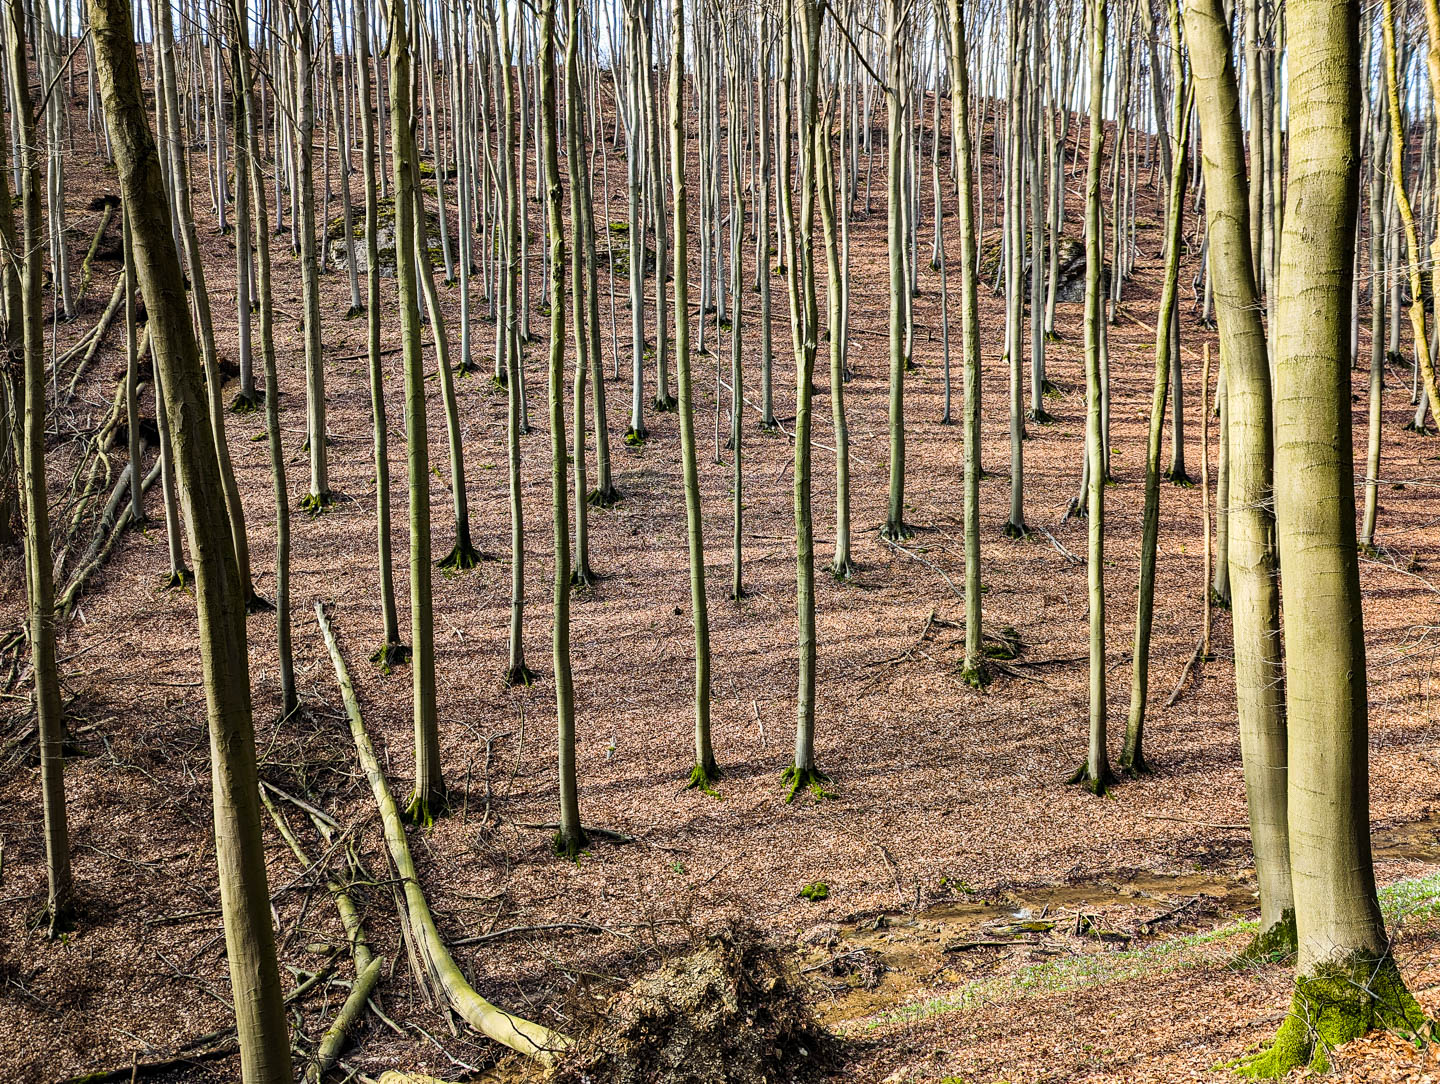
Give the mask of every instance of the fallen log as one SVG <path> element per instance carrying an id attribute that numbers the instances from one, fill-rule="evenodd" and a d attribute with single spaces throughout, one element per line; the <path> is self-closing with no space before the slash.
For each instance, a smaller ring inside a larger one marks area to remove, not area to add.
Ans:
<path id="1" fill-rule="evenodd" d="M 422 891 L 397 806 L 365 728 L 350 676 L 322 603 L 317 601 L 315 607 L 317 621 L 331 658 L 358 757 L 379 809 L 386 844 L 403 885 L 408 915 L 419 948 L 451 1007 L 474 1028 L 505 1046 L 533 1058 L 547 1067 L 574 1044 L 572 1038 L 502 1010 L 479 995 L 465 978 L 440 935 Z"/>
<path id="2" fill-rule="evenodd" d="M 314 1063 L 307 1073 L 307 1081 L 320 1082 L 326 1071 L 334 1065 L 343 1047 L 349 1030 L 362 1013 L 381 974 L 384 958 L 376 956 L 359 972 L 350 992 L 335 1019 L 325 1033 L 317 1050 Z"/>

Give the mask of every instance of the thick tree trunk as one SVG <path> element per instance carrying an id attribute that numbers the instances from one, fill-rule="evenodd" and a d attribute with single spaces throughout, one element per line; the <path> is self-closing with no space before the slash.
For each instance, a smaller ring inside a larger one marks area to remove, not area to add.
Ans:
<path id="1" fill-rule="evenodd" d="M 1249 1064 L 1255 1075 L 1280 1076 L 1305 1063 L 1323 1072 L 1331 1049 L 1378 1026 L 1415 1034 L 1426 1022 L 1395 966 L 1376 894 L 1369 832 L 1366 662 L 1355 527 L 1349 348 L 1352 259 L 1358 191 L 1358 6 L 1349 0 L 1293 0 L 1290 6 L 1290 170 L 1278 285 L 1275 390 L 1275 500 L 1284 582 L 1288 668 L 1290 859 L 1294 877 L 1297 961 L 1293 1006 L 1270 1049 Z"/>
<path id="2" fill-rule="evenodd" d="M 1273 518 L 1270 512 L 1272 451 L 1270 370 L 1252 257 L 1246 162 L 1241 142 L 1239 98 L 1227 19 L 1218 0 L 1194 0 L 1185 9 L 1186 37 L 1193 67 L 1202 137 L 1210 266 L 1213 275 L 1223 370 L 1222 431 L 1228 430 L 1228 460 L 1222 469 L 1220 507 L 1228 535 L 1228 564 L 1234 634 L 1237 711 L 1262 915 L 1256 949 L 1284 951 L 1294 942 L 1286 795 L 1286 727 L 1282 704 L 1284 674 L 1280 643 Z"/>

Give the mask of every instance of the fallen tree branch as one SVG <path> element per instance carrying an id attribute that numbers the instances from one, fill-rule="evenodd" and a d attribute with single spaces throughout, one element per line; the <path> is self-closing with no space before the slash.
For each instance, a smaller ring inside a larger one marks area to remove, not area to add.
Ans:
<path id="1" fill-rule="evenodd" d="M 1202 633 L 1191 656 L 1184 666 L 1179 680 L 1166 701 L 1166 706 L 1171 707 L 1177 702 L 1197 662 L 1201 660 L 1204 648 L 1204 637 Z"/>
<path id="2" fill-rule="evenodd" d="M 128 1064 L 109 1069 L 90 1071 L 61 1080 L 58 1084 L 105 1084 L 112 1081 L 123 1081 L 159 1075 L 188 1067 L 199 1062 L 213 1060 L 234 1054 L 238 1048 L 232 1041 L 209 1049 L 169 1058 L 146 1062 L 135 1060 Z"/>
<path id="3" fill-rule="evenodd" d="M 496 1041 L 547 1066 L 554 1065 L 558 1055 L 573 1046 L 572 1038 L 504 1011 L 481 997 L 466 979 L 442 940 L 422 891 L 397 806 L 366 731 L 350 676 L 322 603 L 315 602 L 316 617 L 333 664 L 359 760 L 380 811 L 386 845 L 404 886 L 407 909 L 418 945 L 424 953 L 450 1005 L 469 1024 Z"/>
<path id="4" fill-rule="evenodd" d="M 620 937 L 626 936 L 607 927 L 592 923 L 574 922 L 561 922 L 526 926 L 507 927 L 503 929 L 461 938 L 451 942 L 454 947 L 490 942 L 521 933 L 542 932 L 571 930 L 592 933 L 602 933 Z"/>
<path id="5" fill-rule="evenodd" d="M 334 1065 L 344 1045 L 348 1031 L 360 1016 L 380 976 L 384 958 L 376 956 L 359 972 L 350 992 L 334 1021 L 326 1031 L 317 1050 L 314 1063 L 307 1073 L 307 1080 L 314 1082 L 322 1080 L 326 1071 Z"/>

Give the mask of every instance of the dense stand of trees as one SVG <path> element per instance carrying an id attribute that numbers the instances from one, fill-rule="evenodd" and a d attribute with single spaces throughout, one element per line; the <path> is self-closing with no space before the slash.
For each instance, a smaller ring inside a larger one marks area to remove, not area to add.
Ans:
<path id="1" fill-rule="evenodd" d="M 1368 846 L 1365 669 L 1357 554 L 1374 546 L 1385 367 L 1409 364 L 1415 430 L 1439 418 L 1427 266 L 1440 251 L 1437 128 L 1420 103 L 1440 100 L 1440 7 L 1424 0 L 1423 19 L 1346 0 L 964 3 L 628 0 L 621 4 L 331 0 L 38 3 L 8 2 L 4 62 L 10 137 L 0 167 L 0 223 L 6 354 L 0 390 L 0 545 L 22 524 L 29 622 L 5 644 L 28 643 L 39 744 L 51 929 L 72 918 L 56 629 L 124 528 L 145 522 L 145 489 L 160 476 L 170 586 L 194 585 L 211 744 L 221 895 L 245 1080 L 290 1080 L 290 1040 L 280 997 L 260 826 L 245 613 L 274 606 L 283 713 L 298 707 L 291 642 L 289 512 L 273 294 L 277 275 L 299 275 L 308 481 L 295 507 L 319 517 L 330 507 L 325 328 L 364 311 L 372 417 L 382 669 L 411 665 L 415 764 L 406 818 L 425 825 L 446 812 L 433 621 L 432 569 L 462 574 L 480 562 L 469 523 L 462 398 L 484 323 L 493 323 L 493 380 L 505 393 L 512 596 L 504 682 L 529 685 L 521 440 L 531 429 L 533 338 L 544 338 L 552 534 L 551 672 L 557 705 L 558 853 L 572 858 L 587 844 L 575 750 L 577 704 L 571 673 L 570 593 L 594 585 L 588 520 L 624 497 L 613 477 L 608 397 L 629 361 L 624 443 L 653 457 L 646 412 L 677 412 L 695 661 L 693 789 L 713 793 L 724 779 L 711 736 L 711 659 L 703 517 L 696 388 L 714 362 L 713 460 L 730 474 L 730 599 L 745 595 L 746 431 L 781 432 L 792 441 L 797 673 L 794 759 L 783 771 L 786 800 L 836 786 L 818 765 L 816 514 L 837 526 L 823 566 L 842 584 L 854 578 L 848 424 L 851 217 L 883 199 L 888 263 L 888 487 L 883 543 L 906 551 L 907 376 L 915 367 L 922 238 L 942 294 L 946 422 L 951 422 L 949 292 L 957 292 L 966 645 L 959 678 L 978 688 L 990 681 L 981 604 L 983 566 L 1032 533 L 1025 504 L 1025 429 L 1047 423 L 1046 343 L 1064 335 L 1056 304 L 1082 282 L 1086 430 L 1071 513 L 1086 517 L 1090 680 L 1087 751 L 1072 780 L 1099 794 L 1114 786 L 1107 721 L 1106 489 L 1111 472 L 1109 329 L 1137 263 L 1141 193 L 1163 210 L 1164 268 L 1156 326 L 1131 692 L 1120 774 L 1149 771 L 1145 734 L 1162 477 L 1186 486 L 1184 354 L 1201 335 L 1182 316 L 1181 256 L 1199 246 L 1194 315 L 1219 327 L 1216 573 L 1204 589 L 1232 611 L 1237 715 L 1262 915 L 1254 951 L 1295 955 L 1295 1010 L 1253 1070 L 1278 1074 L 1371 1024 L 1414 1018 L 1380 919 Z M 124 271 L 101 325 L 46 373 L 46 322 L 71 319 L 88 285 L 94 246 L 75 275 L 64 212 L 82 124 L 118 176 Z M 119 311 L 127 359 L 107 434 L 86 459 L 57 562 L 45 429 L 63 363 L 87 364 Z M 246 522 L 226 437 L 227 411 L 264 410 L 277 532 L 273 601 L 256 595 Z M 399 332 L 407 483 L 410 643 L 403 640 L 394 584 L 382 330 Z M 196 210 L 234 234 L 239 394 L 227 405 L 210 292 L 218 269 L 204 261 Z M 1009 507 L 1003 524 L 980 521 L 981 439 L 986 358 L 1005 377 Z M 426 381 L 440 387 L 455 541 L 441 559 L 433 553 Z M 1369 320 L 1369 426 L 1358 529 L 1348 403 L 1364 312 Z M 454 964 L 436 966 L 453 1003 L 520 1030 L 546 1059 L 567 1041 L 468 996 Z M 158 403 L 158 461 L 145 473 L 137 423 L 143 394 Z M 816 434 L 835 457 L 834 509 L 815 508 Z M 794 380 L 774 361 L 772 286 L 788 314 Z M 351 310 L 325 312 L 321 277 L 341 263 Z M 980 326 L 979 291 L 1004 293 L 1003 329 Z M 623 220 L 611 202 L 609 156 L 624 154 Z M 123 413 L 129 430 L 108 506 L 113 431 Z M 822 345 L 831 407 L 828 431 L 814 404 Z M 394 807 L 372 754 L 366 767 L 383 809 Z M 69 556 L 79 524 L 96 537 L 83 561 Z M 1085 158 L 1080 215 L 1065 197 Z M 446 299 L 458 295 L 458 341 L 447 323 Z M 272 258 L 285 235 L 294 260 Z"/>

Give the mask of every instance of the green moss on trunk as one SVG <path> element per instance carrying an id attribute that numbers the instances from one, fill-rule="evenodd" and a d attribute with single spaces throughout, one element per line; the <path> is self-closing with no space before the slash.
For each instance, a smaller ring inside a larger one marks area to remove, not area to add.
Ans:
<path id="1" fill-rule="evenodd" d="M 1300 1066 L 1323 1073 L 1330 1068 L 1330 1055 L 1333 1049 L 1380 1027 L 1415 1037 L 1429 1025 L 1390 955 L 1377 959 L 1367 953 L 1356 953 L 1345 961 L 1325 964 L 1308 976 L 1297 976 L 1291 1008 L 1270 1047 L 1234 1065 L 1241 1076 L 1253 1079 L 1279 1079 Z"/>
<path id="2" fill-rule="evenodd" d="M 1239 961 L 1252 962 L 1285 962 L 1293 959 L 1297 949 L 1297 934 L 1295 914 L 1293 908 L 1288 908 L 1283 911 L 1279 920 L 1266 929 L 1259 931 L 1238 957 Z"/>

